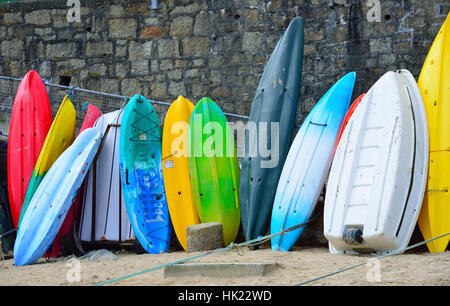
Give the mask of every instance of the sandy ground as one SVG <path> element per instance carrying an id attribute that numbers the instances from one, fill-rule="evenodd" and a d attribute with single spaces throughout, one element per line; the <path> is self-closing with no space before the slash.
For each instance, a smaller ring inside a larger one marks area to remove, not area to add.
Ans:
<path id="1" fill-rule="evenodd" d="M 250 277 L 246 276 L 230 278 L 222 277 L 206 277 L 198 276 L 164 278 L 164 269 L 160 269 L 116 282 L 112 285 L 203 286 L 290 286 L 344 268 L 361 263 L 365 265 L 314 282 L 307 285 L 325 285 L 338 286 L 347 285 L 376 286 L 380 285 L 389 286 L 446 286 L 450 285 L 450 251 L 439 254 L 430 254 L 426 251 L 415 250 L 405 254 L 393 256 L 373 262 L 368 261 L 376 257 L 369 255 L 333 255 L 324 247 L 297 247 L 289 252 L 275 252 L 265 246 L 256 251 L 245 248 L 221 252 L 190 261 L 192 263 L 276 262 L 278 267 L 264 276 Z M 70 257 L 63 257 L 49 261 L 43 259 L 32 265 L 21 267 L 14 266 L 12 259 L 6 260 L 0 266 L 0 285 L 54 285 L 58 286 L 91 285 L 120 277 L 202 253 L 187 253 L 180 251 L 156 255 L 146 254 L 138 255 L 128 249 L 114 252 L 119 259 L 113 260 L 102 259 L 96 262 L 78 258 L 79 262 L 68 262 Z"/>

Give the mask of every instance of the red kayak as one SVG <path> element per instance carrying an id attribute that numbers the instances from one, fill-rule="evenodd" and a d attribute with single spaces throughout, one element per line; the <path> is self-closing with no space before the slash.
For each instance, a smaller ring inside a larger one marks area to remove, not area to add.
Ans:
<path id="1" fill-rule="evenodd" d="M 37 72 L 30 70 L 22 80 L 18 88 L 15 98 L 11 115 L 8 140 L 7 163 L 8 187 L 10 206 L 14 225 L 17 229 L 21 210 L 27 188 L 44 141 L 52 123 L 52 116 L 50 103 L 44 83 Z"/>
<path id="2" fill-rule="evenodd" d="M 73 231 L 74 222 L 78 217 L 79 212 L 81 207 L 83 194 L 83 184 L 80 188 L 78 194 L 70 208 L 62 225 L 51 246 L 46 256 L 53 258 L 58 256 L 62 245 L 61 238 L 69 234 Z M 89 104 L 87 112 L 85 118 L 81 127 L 79 131 L 78 135 L 83 131 L 88 128 L 93 127 L 96 121 L 102 114 L 100 110 L 96 107 L 90 104 Z"/>
<path id="3" fill-rule="evenodd" d="M 365 94 L 363 94 L 357 98 L 350 107 L 343 122 L 339 135 L 337 144 L 339 144 L 339 142 L 341 138 L 345 128 L 350 119 L 354 112 L 357 107 L 363 98 L 364 98 Z"/>
<path id="4" fill-rule="evenodd" d="M 82 125 L 79 131 L 78 135 L 86 129 L 89 128 L 93 127 L 98 118 L 102 115 L 102 113 L 98 108 L 91 104 L 89 104 L 88 107 L 86 115 Z"/>

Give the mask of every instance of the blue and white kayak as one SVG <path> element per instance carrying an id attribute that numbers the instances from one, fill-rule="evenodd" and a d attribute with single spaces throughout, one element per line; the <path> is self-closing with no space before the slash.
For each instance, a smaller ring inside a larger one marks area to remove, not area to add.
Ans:
<path id="1" fill-rule="evenodd" d="M 158 116 L 155 109 L 148 100 L 139 95 L 135 95 L 128 103 L 124 109 L 120 133 L 119 154 L 120 158 L 120 173 L 124 199 L 129 218 L 137 239 L 143 248 L 149 253 L 157 254 L 168 250 L 171 234 L 171 222 L 165 192 L 162 169 L 162 133 Z"/>
<path id="2" fill-rule="evenodd" d="M 98 150 L 101 140 L 101 134 L 97 129 L 89 128 L 80 134 L 69 148 L 64 151 L 52 166 L 42 181 L 30 202 L 29 207 L 23 217 L 23 220 L 18 230 L 14 248 L 14 262 L 16 266 L 21 266 L 33 263 L 43 256 L 50 246 L 64 221 L 74 199 Z"/>
<path id="3" fill-rule="evenodd" d="M 317 201 L 324 186 L 334 155 L 341 126 L 349 107 L 357 73 L 352 72 L 340 79 L 322 98 L 310 113 L 302 125 L 289 151 L 278 185 L 272 212 L 271 229 L 272 234 L 305 222 L 310 218 L 315 208 Z M 272 238 L 272 249 L 276 251 L 289 251 L 301 235 L 305 227 L 304 226 L 293 231 Z"/>

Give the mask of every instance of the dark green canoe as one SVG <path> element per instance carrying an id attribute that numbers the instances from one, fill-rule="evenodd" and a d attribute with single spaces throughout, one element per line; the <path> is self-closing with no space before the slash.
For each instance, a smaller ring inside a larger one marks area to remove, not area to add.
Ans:
<path id="1" fill-rule="evenodd" d="M 278 182 L 291 142 L 296 120 L 296 113 L 300 91 L 303 59 L 304 27 L 302 18 L 296 17 L 290 24 L 285 33 L 276 46 L 266 65 L 253 101 L 249 118 L 249 124 L 246 130 L 244 155 L 241 161 L 240 192 L 240 202 L 243 230 L 247 240 L 255 239 L 260 235 L 264 235 L 269 224 L 275 194 Z"/>

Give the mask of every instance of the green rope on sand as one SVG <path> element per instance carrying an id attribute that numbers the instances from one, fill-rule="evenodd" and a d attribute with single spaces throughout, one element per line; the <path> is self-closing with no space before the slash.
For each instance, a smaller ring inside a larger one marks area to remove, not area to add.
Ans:
<path id="1" fill-rule="evenodd" d="M 151 268 L 134 273 L 122 277 L 99 283 L 93 285 L 96 286 L 101 286 L 110 284 L 146 273 L 169 266 L 182 263 L 213 254 L 226 251 L 235 248 L 239 251 L 240 248 L 246 246 L 252 246 L 264 243 L 270 240 L 276 236 L 281 235 L 300 228 L 315 220 L 317 215 L 306 222 L 281 231 L 280 232 L 251 240 L 238 244 L 232 243 L 228 246 L 224 248 L 218 249 L 205 253 L 189 257 Z M 368 264 L 364 262 L 329 273 L 320 276 L 312 279 L 295 284 L 292 286 L 299 286 L 311 283 L 318 280 L 334 275 Z M 450 231 L 449 233 L 424 241 L 413 245 L 398 251 L 381 256 L 375 259 L 381 259 L 395 255 L 398 255 L 427 243 L 441 238 L 450 235 Z"/>
<path id="2" fill-rule="evenodd" d="M 169 266 L 181 263 L 213 254 L 226 251 L 235 248 L 239 251 L 240 248 L 246 246 L 252 246 L 263 243 L 271 239 L 276 236 L 281 235 L 299 228 L 305 226 L 315 220 L 319 216 L 315 216 L 311 218 L 311 219 L 304 223 L 297 225 L 285 230 L 283 229 L 282 231 L 262 237 L 251 240 L 238 244 L 232 243 L 224 248 L 218 249 L 205 253 L 182 259 L 172 262 L 144 270 L 121 277 L 107 281 L 96 284 L 93 286 L 102 286 L 133 277 L 149 272 Z"/>
<path id="3" fill-rule="evenodd" d="M 309 280 L 303 281 L 292 286 L 299 286 L 308 284 L 324 278 L 325 278 L 344 272 L 367 264 L 367 262 L 357 264 L 349 267 L 343 268 L 333 272 L 325 274 Z M 380 260 L 391 256 L 398 255 L 404 253 L 404 252 L 415 248 L 425 244 L 432 241 L 439 239 L 448 235 L 450 235 L 450 231 L 449 233 L 430 239 L 410 246 L 401 250 L 394 252 L 375 258 L 376 259 Z"/>
<path id="4" fill-rule="evenodd" d="M 191 260 L 205 256 L 216 253 L 228 250 L 232 248 L 233 247 L 233 243 L 228 246 L 228 247 L 220 249 L 217 249 L 213 251 L 206 253 L 186 258 L 169 263 L 158 266 L 144 270 L 131 274 L 118 278 L 100 283 L 96 284 L 93 285 L 96 286 L 101 286 L 113 283 L 122 280 L 137 276 L 146 273 L 162 268 L 172 265 L 182 263 L 186 261 Z"/>
<path id="5" fill-rule="evenodd" d="M 96 284 L 93 286 L 101 286 L 113 283 L 122 280 L 137 276 L 142 274 L 173 265 L 182 263 L 199 258 L 213 254 L 226 251 L 235 248 L 239 249 L 240 248 L 247 245 L 253 245 L 258 244 L 259 240 L 264 242 L 276 236 L 285 233 L 281 232 L 279 233 L 270 235 L 260 238 L 252 240 L 239 244 L 232 243 L 226 247 L 218 249 L 205 253 L 182 259 L 165 264 L 154 267 L 121 277 L 111 280 Z"/>

